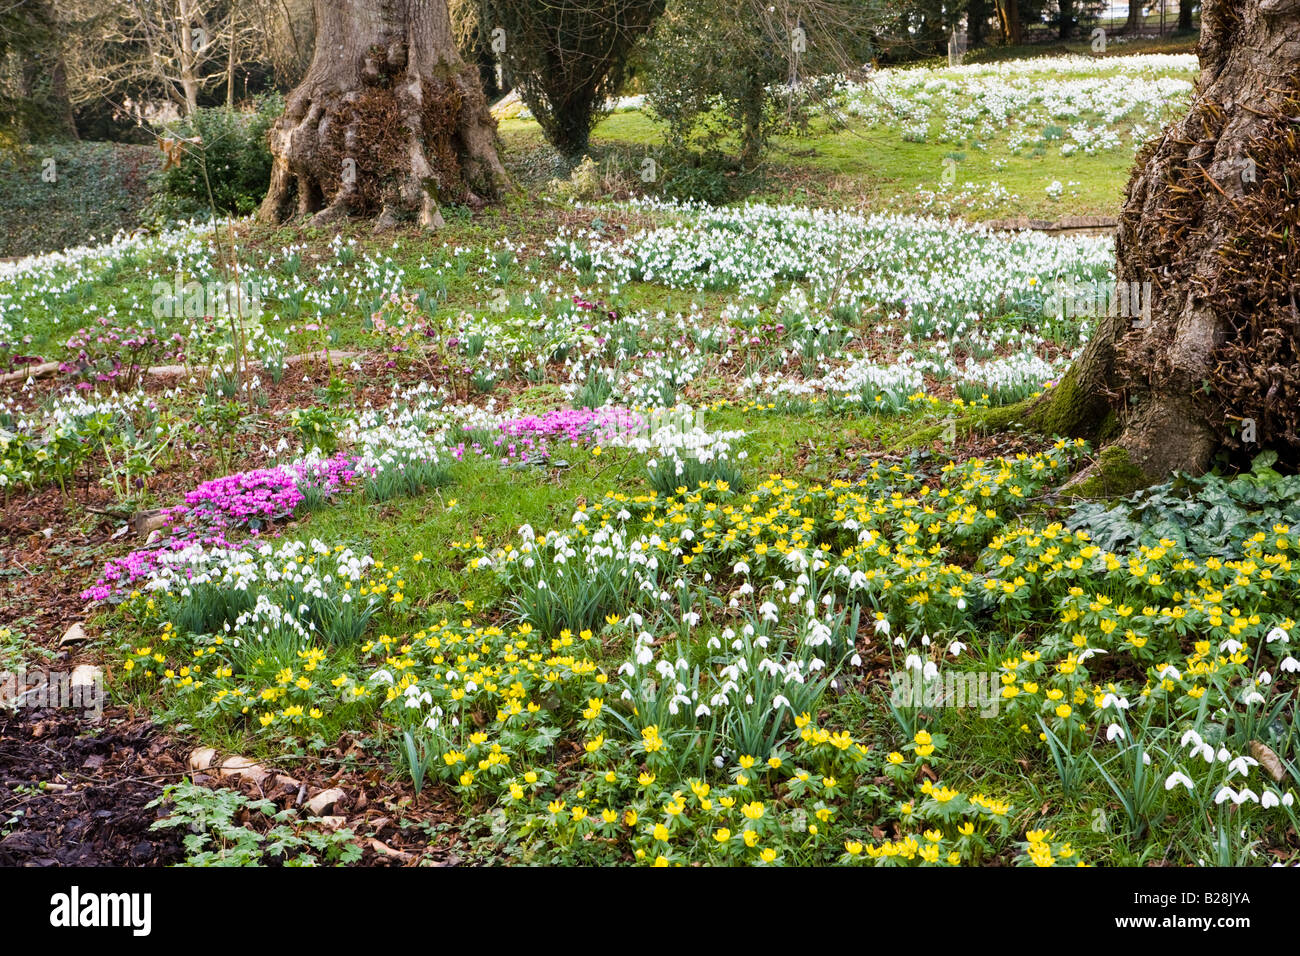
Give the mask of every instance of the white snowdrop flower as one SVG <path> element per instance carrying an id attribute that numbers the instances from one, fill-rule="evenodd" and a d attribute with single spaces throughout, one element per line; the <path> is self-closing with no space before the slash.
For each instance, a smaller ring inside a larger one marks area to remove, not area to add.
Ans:
<path id="1" fill-rule="evenodd" d="M 1232 638 L 1228 638 L 1219 644 L 1219 650 L 1228 655 L 1232 655 L 1238 653 L 1242 647 L 1242 643 Z"/>
<path id="2" fill-rule="evenodd" d="M 1279 641 L 1285 642 L 1289 640 L 1289 633 L 1280 627 L 1274 627 L 1267 635 L 1265 639 L 1266 643 L 1273 643 Z"/>
<path id="3" fill-rule="evenodd" d="M 1177 680 L 1181 679 L 1181 673 L 1172 665 L 1165 665 L 1157 672 L 1157 676 L 1161 679 L 1167 679 Z"/>
<path id="4" fill-rule="evenodd" d="M 1243 777 L 1247 777 L 1249 774 L 1250 767 L 1259 765 L 1257 761 L 1249 756 L 1242 755 L 1235 758 L 1229 763 L 1229 767 L 1225 779 L 1229 779 L 1239 772 Z"/>
<path id="5" fill-rule="evenodd" d="M 953 640 L 948 646 L 947 651 L 950 655 L 955 657 L 961 654 L 968 646 L 957 640 Z"/>
<path id="6" fill-rule="evenodd" d="M 1180 740 L 1180 746 L 1187 746 L 1190 744 L 1199 747 L 1203 742 L 1201 736 L 1193 729 L 1189 729 L 1183 735 Z"/>
<path id="7" fill-rule="evenodd" d="M 921 659 L 918 654 L 909 654 L 905 660 L 904 664 L 905 670 L 912 670 L 921 671 L 923 666 Z"/>
<path id="8" fill-rule="evenodd" d="M 1181 772 L 1175 771 L 1168 776 L 1165 781 L 1164 787 L 1167 791 L 1178 785 L 1182 785 L 1189 791 L 1195 789 L 1191 779 Z"/>
<path id="9" fill-rule="evenodd" d="M 773 699 L 772 710 L 777 711 L 783 707 L 787 708 L 791 708 L 790 701 L 782 695 L 778 695 Z"/>
<path id="10" fill-rule="evenodd" d="M 1300 662 L 1289 655 L 1279 663 L 1279 669 L 1285 673 L 1292 673 L 1300 671 Z"/>
<path id="11" fill-rule="evenodd" d="M 888 636 L 890 632 L 890 625 L 887 619 L 881 618 L 875 622 L 875 631 Z"/>
<path id="12" fill-rule="evenodd" d="M 1242 696 L 1242 703 L 1247 706 L 1264 703 L 1265 699 L 1258 691 L 1251 690 Z"/>
<path id="13" fill-rule="evenodd" d="M 855 667 L 859 667 L 862 666 L 862 660 L 860 654 L 854 653 L 850 659 L 850 664 Z"/>
<path id="14" fill-rule="evenodd" d="M 1274 791 L 1270 789 L 1263 792 L 1260 798 L 1261 808 L 1269 809 L 1280 805 L 1281 801 L 1278 794 Z"/>
<path id="15" fill-rule="evenodd" d="M 1122 740 L 1126 737 L 1123 727 L 1117 723 L 1111 723 L 1106 730 L 1106 738 L 1108 742 L 1112 742 L 1118 738 Z"/>
<path id="16" fill-rule="evenodd" d="M 936 664 L 931 661 L 927 661 L 924 666 L 923 671 L 923 679 L 928 682 L 936 678 L 939 672 Z"/>
<path id="17" fill-rule="evenodd" d="M 1117 696 L 1112 693 L 1107 693 L 1102 699 L 1101 709 L 1105 709 L 1112 706 L 1120 710 L 1125 710 L 1129 709 L 1130 705 L 1127 698 Z"/>

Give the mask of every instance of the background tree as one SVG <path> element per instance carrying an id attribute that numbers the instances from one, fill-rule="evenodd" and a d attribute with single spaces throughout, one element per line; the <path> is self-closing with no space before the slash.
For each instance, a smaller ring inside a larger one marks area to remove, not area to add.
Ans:
<path id="1" fill-rule="evenodd" d="M 801 4 L 783 0 L 674 0 L 656 29 L 649 57 L 648 98 L 651 109 L 669 125 L 670 145 L 680 151 L 695 146 L 717 153 L 734 138 L 741 168 L 753 168 L 774 129 L 790 119 L 801 94 L 803 79 L 823 73 L 848 71 L 861 66 L 870 55 L 873 35 L 887 20 L 883 6 L 873 0 L 810 0 Z"/>
<path id="2" fill-rule="evenodd" d="M 255 35 L 256 25 L 247 14 L 253 0 L 232 3 L 213 0 L 59 0 L 59 7 L 77 27 L 69 31 L 63 49 L 74 81 L 72 100 L 81 105 L 110 95 L 139 101 L 161 96 L 172 102 L 183 115 L 193 114 L 206 94 L 224 85 L 239 59 L 232 61 L 232 43 L 237 51 L 241 39 Z M 251 42 L 244 48 L 251 54 Z"/>
<path id="3" fill-rule="evenodd" d="M 479 27 L 490 38 L 489 47 L 499 53 L 507 81 L 513 83 L 550 142 L 570 163 L 580 159 L 588 147 L 591 129 L 601 116 L 608 100 L 620 91 L 629 54 L 664 11 L 666 0 L 480 0 Z"/>
<path id="4" fill-rule="evenodd" d="M 453 202 L 475 205 L 497 194 L 507 179 L 496 151 L 495 129 L 475 71 L 461 60 L 454 41 L 446 0 L 316 0 L 315 53 L 306 77 L 288 97 L 285 112 L 271 130 L 273 164 L 270 188 L 258 214 L 263 221 L 282 222 L 296 211 L 321 225 L 349 215 L 377 216 L 376 228 L 388 228 L 405 219 L 414 219 L 426 229 L 442 225 L 439 204 Z"/>
<path id="5" fill-rule="evenodd" d="M 1118 435 L 1101 457 L 1100 477 L 1110 490 L 1160 481 L 1174 471 L 1203 472 L 1220 450 L 1252 452 L 1268 445 L 1295 464 L 1300 453 L 1300 201 L 1300 0 L 1209 0 L 1204 4 L 1199 53 L 1201 71 L 1189 113 L 1140 151 L 1124 204 L 1117 242 L 1117 274 L 1121 285 L 1151 283 L 1151 313 L 1105 316 L 1083 354 L 1059 384 L 1028 411 L 1031 423 L 1059 434 Z"/>
<path id="6" fill-rule="evenodd" d="M 1077 23 L 1075 5 L 1074 0 L 1059 0 L 1058 7 L 1058 36 L 1063 40 L 1073 37 Z"/>
<path id="7" fill-rule="evenodd" d="M 1020 5 L 1018 0 L 996 0 L 998 15 L 1004 42 L 1009 45 L 1020 45 L 1023 41 L 1022 24 L 1020 14 Z"/>
<path id="8" fill-rule="evenodd" d="M 0 6 L 0 132 L 17 141 L 77 138 L 77 133 L 68 88 L 68 69 L 60 42 L 69 24 L 50 0 L 28 0 L 22 3 L 10 3 Z"/>
<path id="9" fill-rule="evenodd" d="M 1131 36 L 1141 31 L 1144 25 L 1144 17 L 1147 5 L 1147 0 L 1130 0 L 1124 31 L 1126 35 Z"/>

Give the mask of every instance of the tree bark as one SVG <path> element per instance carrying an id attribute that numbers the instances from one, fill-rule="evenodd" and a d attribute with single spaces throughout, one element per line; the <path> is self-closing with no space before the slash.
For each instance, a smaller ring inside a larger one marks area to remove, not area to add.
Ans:
<path id="1" fill-rule="evenodd" d="M 1060 18 L 1059 29 L 1059 38 L 1065 40 L 1073 37 L 1075 24 L 1075 5 L 1073 0 L 1060 0 L 1059 5 Z"/>
<path id="2" fill-rule="evenodd" d="M 1141 151 L 1127 191 L 1117 239 L 1117 276 L 1121 285 L 1150 282 L 1149 315 L 1115 314 L 1104 317 L 1080 359 L 1027 413 L 1031 424 L 1062 434 L 1095 434 L 1112 411 L 1119 435 L 1108 457 L 1127 460 L 1135 485 L 1159 482 L 1175 471 L 1202 473 L 1219 451 L 1252 453 L 1269 446 L 1292 460 L 1300 459 L 1300 313 L 1296 286 L 1300 266 L 1300 0 L 1206 0 L 1198 52 L 1202 69 L 1189 113 Z"/>
<path id="3" fill-rule="evenodd" d="M 1124 29 L 1125 35 L 1131 36 L 1137 33 L 1141 28 L 1143 24 L 1143 15 L 1145 8 L 1146 0 L 1130 0 L 1127 19 Z"/>
<path id="4" fill-rule="evenodd" d="M 474 69 L 462 61 L 454 44 L 446 0 L 315 0 L 316 32 L 314 57 L 305 77 L 288 98 L 284 114 L 273 127 L 270 138 L 273 163 L 271 186 L 258 214 L 262 222 L 283 222 L 293 214 L 308 215 L 320 226 L 347 216 L 375 216 L 378 231 L 412 218 L 426 229 L 443 225 L 439 204 L 454 201 L 476 206 L 497 195 L 507 179 L 496 150 L 496 131 Z"/>
<path id="5" fill-rule="evenodd" d="M 999 19 L 1001 23 L 1004 40 L 1007 45 L 1020 45 L 1023 39 L 1018 0 L 997 0 Z"/>
<path id="6" fill-rule="evenodd" d="M 973 49 L 983 43 L 987 21 L 989 17 L 987 0 L 969 0 L 967 8 L 967 35 L 968 49 Z"/>

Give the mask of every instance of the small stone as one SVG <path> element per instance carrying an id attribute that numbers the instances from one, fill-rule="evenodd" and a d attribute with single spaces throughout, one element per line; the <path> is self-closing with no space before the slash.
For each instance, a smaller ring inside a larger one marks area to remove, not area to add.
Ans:
<path id="1" fill-rule="evenodd" d="M 312 815 L 323 816 L 339 801 L 347 796 L 344 790 L 337 788 L 330 788 L 319 793 L 307 802 L 307 809 Z"/>
<path id="2" fill-rule="evenodd" d="M 169 522 L 169 517 L 160 511 L 139 512 L 131 519 L 136 532 L 141 537 L 149 537 L 152 533 L 163 530 Z"/>
<path id="3" fill-rule="evenodd" d="M 71 625 L 65 632 L 59 642 L 59 646 L 65 646 L 86 641 L 87 635 L 82 624 L 78 622 Z"/>
<path id="4" fill-rule="evenodd" d="M 102 686 L 102 669 L 94 665 L 82 664 L 73 669 L 70 679 L 70 687 L 89 687 Z"/>
<path id="5" fill-rule="evenodd" d="M 268 775 L 268 771 L 249 759 L 241 756 L 233 756 L 224 761 L 221 767 L 221 775 L 227 777 L 237 777 L 250 780 L 259 785 Z"/>
<path id="6" fill-rule="evenodd" d="M 204 771 L 210 768 L 216 756 L 216 750 L 212 748 L 197 748 L 190 755 L 188 761 L 189 770 L 198 771 Z"/>

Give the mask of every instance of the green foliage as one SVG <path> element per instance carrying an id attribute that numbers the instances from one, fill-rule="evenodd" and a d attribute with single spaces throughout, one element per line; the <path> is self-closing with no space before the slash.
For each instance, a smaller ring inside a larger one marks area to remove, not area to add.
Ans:
<path id="1" fill-rule="evenodd" d="M 680 201 L 698 201 L 719 205 L 737 197 L 751 186 L 753 177 L 739 174 L 733 163 L 720 153 L 712 152 L 706 154 L 694 153 L 688 150 L 676 150 L 666 163 L 662 191 L 667 198 Z"/>
<path id="2" fill-rule="evenodd" d="M 284 107 L 280 97 L 269 96 L 259 99 L 255 110 L 233 110 L 222 107 L 203 108 L 170 128 L 167 135 L 181 141 L 181 160 L 160 174 L 158 192 L 149 205 L 148 214 L 151 219 L 162 222 L 210 216 L 214 208 L 218 215 L 248 215 L 258 207 L 268 190 L 272 161 L 268 141 L 269 128 Z"/>
<path id="3" fill-rule="evenodd" d="M 236 791 L 197 786 L 187 780 L 166 787 L 162 796 L 149 804 L 149 808 L 168 807 L 171 811 L 168 816 L 154 823 L 151 829 L 188 828 L 184 843 L 187 853 L 184 865 L 197 867 L 282 865 L 287 866 L 314 866 L 323 862 L 338 865 L 355 864 L 361 857 L 361 848 L 353 842 L 353 832 L 348 829 L 325 832 L 308 829 L 296 823 L 296 811 L 289 809 L 279 811 L 270 800 L 250 800 Z M 235 822 L 258 814 L 275 824 L 263 832 Z"/>
<path id="4" fill-rule="evenodd" d="M 800 81 L 817 73 L 834 72 L 860 65 L 868 46 L 869 26 L 880 17 L 877 3 L 830 0 L 787 21 L 789 12 L 752 0 L 735 4 L 721 0 L 680 0 L 671 4 L 655 30 L 648 60 L 647 86 L 650 109 L 669 126 L 669 144 L 676 149 L 698 148 L 714 167 L 717 153 L 734 152 L 741 169 L 753 168 L 774 132 L 782 127 L 806 128 L 804 106 L 809 92 Z"/>
<path id="5" fill-rule="evenodd" d="M 5 185 L 0 191 L 0 256 L 24 256 L 88 243 L 93 237 L 107 238 L 120 231 L 130 231 L 142 224 L 139 210 L 146 197 L 150 173 L 158 167 L 160 153 L 147 147 L 104 143 L 45 144 L 0 153 L 0 177 Z"/>
<path id="6" fill-rule="evenodd" d="M 1272 535 L 1275 526 L 1300 524 L 1300 475 L 1283 476 L 1271 467 L 1276 461 L 1276 453 L 1266 452 L 1255 459 L 1251 472 L 1228 478 L 1212 474 L 1197 478 L 1179 476 L 1165 483 L 1136 493 L 1113 506 L 1092 502 L 1076 505 L 1067 521 L 1069 528 L 1086 530 L 1098 546 L 1108 550 L 1140 545 L 1155 546 L 1162 538 L 1174 541 L 1176 547 L 1199 557 L 1229 557 L 1239 552 L 1243 542 L 1257 535 Z"/>

